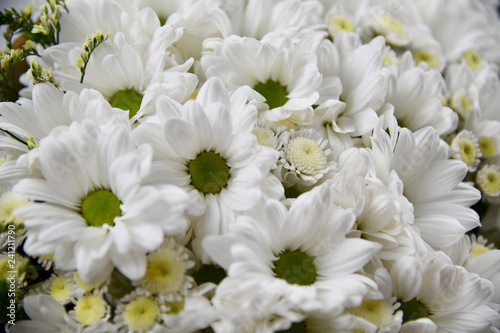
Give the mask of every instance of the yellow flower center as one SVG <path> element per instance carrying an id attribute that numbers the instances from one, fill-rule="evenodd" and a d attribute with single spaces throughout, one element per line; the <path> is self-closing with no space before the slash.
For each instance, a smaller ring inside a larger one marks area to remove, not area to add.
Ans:
<path id="1" fill-rule="evenodd" d="M 421 62 L 425 62 L 428 64 L 429 68 L 438 68 L 440 63 L 438 57 L 433 53 L 429 51 L 425 50 L 418 50 L 413 52 L 413 57 L 417 64 Z"/>
<path id="2" fill-rule="evenodd" d="M 298 137 L 293 139 L 289 142 L 286 157 L 290 164 L 303 174 L 310 175 L 325 169 L 327 162 L 325 154 L 315 141 L 304 137 Z"/>
<path id="3" fill-rule="evenodd" d="M 65 300 L 69 299 L 71 295 L 71 291 L 70 290 L 72 285 L 67 282 L 68 278 L 63 275 L 59 275 L 61 276 L 56 277 L 53 281 L 50 288 L 50 294 L 52 298 L 59 302 L 65 301 Z"/>
<path id="4" fill-rule="evenodd" d="M 91 285 L 84 282 L 83 282 L 79 276 L 79 274 L 75 271 L 73 276 L 76 283 L 78 287 L 79 287 L 86 292 L 88 292 L 94 289 L 99 287 L 99 285 Z"/>
<path id="5" fill-rule="evenodd" d="M 0 200 L 0 221 L 6 224 L 13 223 L 16 225 L 21 225 L 24 221 L 24 219 L 13 215 L 12 212 L 28 203 L 30 201 L 23 199 L 18 199 L 13 197 L 11 192 L 3 194 Z"/>
<path id="6" fill-rule="evenodd" d="M 346 17 L 341 15 L 332 15 L 329 20 L 329 24 L 331 28 L 334 32 L 338 32 L 339 31 L 344 30 L 349 32 L 354 31 L 354 26 L 350 20 Z"/>
<path id="7" fill-rule="evenodd" d="M 479 146 L 483 156 L 487 157 L 491 157 L 495 155 L 497 151 L 497 146 L 495 141 L 493 138 L 485 136 L 478 139 Z"/>
<path id="8" fill-rule="evenodd" d="M 478 243 L 473 243 L 471 246 L 470 253 L 472 257 L 475 257 L 486 252 L 490 251 L 490 249 L 483 245 Z"/>
<path id="9" fill-rule="evenodd" d="M 74 309 L 78 321 L 85 325 L 90 325 L 101 319 L 105 317 L 106 311 L 106 307 L 104 301 L 101 296 L 92 295 L 88 295 L 80 298 L 76 305 Z"/>
<path id="10" fill-rule="evenodd" d="M 465 54 L 463 54 L 467 64 L 471 67 L 471 69 L 475 71 L 480 63 L 481 61 L 481 57 L 475 50 L 471 49 L 468 50 L 463 53 Z"/>
<path id="11" fill-rule="evenodd" d="M 471 109 L 471 102 L 467 96 L 462 92 L 458 92 L 453 95 L 450 99 L 450 106 L 462 119 L 466 119 Z"/>
<path id="12" fill-rule="evenodd" d="M 485 166 L 480 173 L 480 180 L 482 187 L 486 189 L 489 194 L 496 195 L 500 194 L 500 168 L 496 168 L 491 166 Z"/>
<path id="13" fill-rule="evenodd" d="M 266 146 L 274 149 L 277 148 L 278 144 L 278 140 L 275 134 L 272 130 L 266 128 L 256 127 L 252 130 L 252 133 L 256 136 L 258 141 L 260 145 Z"/>
<path id="14" fill-rule="evenodd" d="M 160 314 L 160 310 L 158 305 L 153 298 L 145 296 L 140 296 L 126 305 L 123 313 L 123 317 L 126 323 L 131 329 L 141 331 L 148 331 L 156 324 Z"/>
<path id="15" fill-rule="evenodd" d="M 155 252 L 151 253 L 147 256 L 147 267 L 145 275 L 139 282 L 150 292 L 173 292 L 180 289 L 184 280 L 184 275 L 186 271 L 183 259 L 174 251 L 168 248 L 161 248 Z"/>
<path id="16" fill-rule="evenodd" d="M 462 159 L 468 166 L 472 166 L 474 164 L 476 157 L 476 148 L 475 146 L 469 138 L 465 137 L 461 137 L 458 142 L 459 152 L 460 155 Z"/>
<path id="17" fill-rule="evenodd" d="M 403 26 L 396 20 L 392 17 L 387 15 L 382 15 L 375 18 L 378 25 L 374 27 L 374 31 L 378 34 L 385 36 L 388 44 L 392 45 L 396 47 L 400 46 L 404 46 L 406 43 L 407 34 Z"/>
<path id="18" fill-rule="evenodd" d="M 389 326 L 391 324 L 393 311 L 391 304 L 383 300 L 364 300 L 360 306 L 347 309 L 349 310 L 347 311 L 358 317 L 360 317 L 372 323 L 380 328 Z"/>

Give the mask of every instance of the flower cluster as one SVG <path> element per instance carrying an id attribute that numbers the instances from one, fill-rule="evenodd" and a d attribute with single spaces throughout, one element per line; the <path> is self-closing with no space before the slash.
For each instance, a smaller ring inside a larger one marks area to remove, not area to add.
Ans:
<path id="1" fill-rule="evenodd" d="M 15 297 L 2 294 L 2 309 L 15 302 L 17 320 L 2 314 L 8 332 L 312 332 L 500 332 L 500 252 L 494 245 L 500 230 L 500 24 L 495 1 L 463 0 L 169 0 L 47 0 L 39 10 L 5 10 L 0 17 L 7 25 L 7 49 L 1 53 L 0 170 L 1 291 L 15 285 Z M 32 65 L 19 79 L 24 85 L 14 100 L 7 101 L 7 89 L 16 90 L 10 72 L 23 60 Z M 14 50 L 13 38 L 23 33 L 27 42 Z"/>

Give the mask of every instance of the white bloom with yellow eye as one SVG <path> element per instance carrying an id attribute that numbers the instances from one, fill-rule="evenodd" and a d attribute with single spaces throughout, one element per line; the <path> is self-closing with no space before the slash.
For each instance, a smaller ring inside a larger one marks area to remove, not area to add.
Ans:
<path id="1" fill-rule="evenodd" d="M 133 142 L 131 130 L 126 119 L 118 117 L 101 126 L 86 119 L 80 124 L 75 122 L 69 127 L 60 127 L 40 141 L 38 162 L 42 176 L 23 179 L 12 188 L 15 196 L 31 199 L 30 203 L 16 210 L 16 214 L 23 218 L 28 235 L 23 249 L 33 257 L 53 253 L 54 267 L 66 270 L 76 270 L 83 281 L 90 284 L 96 284 L 106 279 L 115 267 L 130 279 L 139 279 L 144 275 L 146 267 L 146 253 L 155 250 L 163 241 L 164 235 L 184 235 L 189 225 L 183 215 L 187 204 L 188 194 L 178 187 L 167 185 L 148 186 L 141 184 L 150 172 L 152 156 L 152 149 L 145 144 L 137 148 Z"/>

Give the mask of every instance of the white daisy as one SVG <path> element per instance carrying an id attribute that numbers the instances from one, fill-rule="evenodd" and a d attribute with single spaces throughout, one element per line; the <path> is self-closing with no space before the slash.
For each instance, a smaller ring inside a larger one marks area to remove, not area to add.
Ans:
<path id="1" fill-rule="evenodd" d="M 241 288 L 247 287 L 247 280 L 255 281 L 254 291 L 248 290 L 247 297 L 259 294 L 261 290 L 272 295 L 281 295 L 289 306 L 287 312 L 309 313 L 317 311 L 333 315 L 341 313 L 345 307 L 359 305 L 360 297 L 373 287 L 373 281 L 356 273 L 381 248 L 379 244 L 360 239 L 345 238 L 345 233 L 352 228 L 355 215 L 341 208 L 333 208 L 331 204 L 331 192 L 328 186 L 322 185 L 298 197 L 293 203 L 288 212 L 283 203 L 273 200 L 268 200 L 260 207 L 239 218 L 229 233 L 219 236 L 208 236 L 202 243 L 205 250 L 215 262 L 224 268 L 228 273 L 227 279 L 241 282 Z M 232 292 L 236 295 L 240 293 L 234 282 Z M 213 302 L 219 297 L 217 290 Z M 250 300 L 241 298 L 242 303 Z"/>
<path id="2" fill-rule="evenodd" d="M 483 194 L 483 198 L 486 202 L 490 202 L 497 205 L 500 201 L 500 165 L 492 164 L 484 164 L 477 173 L 476 178 L 476 184 Z"/>
<path id="3" fill-rule="evenodd" d="M 463 267 L 455 266 L 443 252 L 430 252 L 418 257 L 402 257 L 395 262 L 390 271 L 393 283 L 395 295 L 401 303 L 400 309 L 403 313 L 403 322 L 402 331 L 412 328 L 422 330 L 436 330 L 444 332 L 479 332 L 488 328 L 500 318 L 499 314 L 487 305 L 493 293 L 493 286 L 491 282 L 465 270 Z"/>
<path id="4" fill-rule="evenodd" d="M 215 76 L 221 79 L 231 92 L 243 85 L 249 86 L 259 93 L 263 102 L 260 117 L 267 120 L 276 121 L 287 119 L 298 124 L 310 123 L 313 115 L 312 105 L 316 103 L 319 97 L 318 89 L 322 81 L 322 77 L 317 68 L 315 50 L 323 34 L 310 32 L 295 38 L 286 36 L 280 39 L 279 35 L 269 36 L 270 41 L 266 43 L 266 37 L 261 41 L 247 37 L 231 36 L 225 39 L 209 39 L 204 44 L 204 54 L 201 60 L 201 65 L 207 77 Z"/>
<path id="5" fill-rule="evenodd" d="M 481 149 L 480 149 L 477 137 L 470 131 L 466 130 L 462 130 L 455 136 L 453 138 L 450 144 L 452 152 L 452 158 L 454 158 L 463 161 L 467 166 L 469 172 L 475 172 L 480 162 L 482 155 Z"/>
<path id="6" fill-rule="evenodd" d="M 186 193 L 178 187 L 172 186 L 152 187 L 141 184 L 150 171 L 152 151 L 146 144 L 136 148 L 132 141 L 132 134 L 127 121 L 120 118 L 115 118 L 99 128 L 94 122 L 86 120 L 81 123 L 74 123 L 69 127 L 61 127 L 40 142 L 39 164 L 42 178 L 24 178 L 13 189 L 14 194 L 34 201 L 16 210 L 16 214 L 24 218 L 27 231 L 27 239 L 23 249 L 34 256 L 53 253 L 55 266 L 67 270 L 76 269 L 84 282 L 93 284 L 104 281 L 115 266 L 130 279 L 139 279 L 144 275 L 146 264 L 146 253 L 156 249 L 163 241 L 163 234 L 174 235 L 184 233 L 188 226 L 183 214 L 187 199 Z"/>
<path id="7" fill-rule="evenodd" d="M 441 248 L 446 247 L 460 240 L 464 233 L 480 225 L 477 213 L 468 207 L 480 200 L 480 192 L 467 183 L 462 182 L 467 172 L 467 166 L 462 161 L 450 160 L 450 148 L 444 141 L 440 140 L 438 134 L 433 128 L 427 127 L 413 133 L 404 128 L 398 130 L 390 136 L 379 128 L 375 131 L 372 139 L 374 160 L 379 169 L 376 176 L 388 173 L 387 169 L 396 171 L 403 184 L 403 194 L 414 207 L 414 221 L 407 220 L 420 234 L 422 238 L 426 243 L 435 248 Z"/>
<path id="8" fill-rule="evenodd" d="M 155 160 L 149 182 L 154 184 L 167 183 L 180 186 L 189 192 L 191 198 L 188 213 L 193 216 L 197 216 L 194 227 L 196 236 L 203 237 L 208 234 L 217 234 L 226 232 L 228 227 L 234 220 L 235 212 L 250 209 L 263 195 L 263 186 L 270 187 L 265 192 L 274 192 L 277 197 L 282 196 L 282 188 L 278 181 L 269 179 L 269 170 L 274 166 L 278 152 L 268 147 L 260 146 L 252 132 L 256 119 L 256 111 L 254 106 L 247 103 L 250 93 L 249 87 L 243 87 L 229 96 L 221 81 L 214 78 L 207 81 L 201 88 L 195 101 L 191 100 L 182 105 L 165 96 L 157 106 L 159 121 L 151 120 L 140 125 L 135 132 L 138 142 L 150 142 L 155 151 Z"/>

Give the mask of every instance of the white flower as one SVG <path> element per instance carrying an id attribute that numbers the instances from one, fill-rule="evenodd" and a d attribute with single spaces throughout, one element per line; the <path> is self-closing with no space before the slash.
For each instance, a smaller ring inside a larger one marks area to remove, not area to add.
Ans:
<path id="1" fill-rule="evenodd" d="M 188 226 L 183 214 L 188 196 L 183 190 L 173 186 L 154 187 L 141 184 L 150 171 L 152 151 L 146 144 L 136 148 L 132 141 L 132 134 L 127 121 L 120 118 L 115 118 L 99 128 L 94 122 L 86 120 L 81 123 L 74 123 L 69 127 L 61 127 L 40 142 L 38 160 L 42 178 L 24 178 L 13 189 L 14 194 L 34 201 L 16 210 L 16 214 L 25 218 L 24 224 L 27 231 L 27 238 L 24 248 L 27 253 L 36 256 L 53 253 L 55 266 L 67 270 L 76 269 L 84 282 L 94 284 L 104 281 L 115 266 L 130 279 L 139 279 L 144 275 L 146 264 L 146 253 L 154 250 L 162 243 L 164 234 L 171 235 L 183 234 Z"/>
<path id="2" fill-rule="evenodd" d="M 14 333 L 30 333 L 36 331 L 36 332 L 47 333 L 70 331 L 76 331 L 83 327 L 69 316 L 63 306 L 53 299 L 51 296 L 41 294 L 39 295 L 28 295 L 23 298 L 23 306 L 24 310 L 31 320 L 22 320 L 9 327 L 9 332 Z"/>
<path id="3" fill-rule="evenodd" d="M 453 265 L 450 259 L 443 252 L 430 252 L 418 257 L 402 257 L 395 262 L 390 271 L 394 287 L 394 292 L 401 304 L 400 310 L 403 311 L 403 332 L 409 332 L 409 326 L 418 327 L 422 330 L 426 327 L 437 327 L 438 331 L 447 332 L 478 332 L 489 327 L 500 318 L 497 312 L 487 305 L 493 293 L 493 286 L 490 281 L 481 278 L 477 275 L 466 271 L 463 267 Z"/>
<path id="4" fill-rule="evenodd" d="M 251 280 L 256 282 L 252 287 L 254 291 L 248 290 L 246 298 L 239 299 L 239 302 L 258 302 L 259 297 L 251 299 L 263 290 L 271 295 L 279 295 L 284 298 L 289 314 L 297 312 L 306 314 L 312 312 L 328 313 L 333 315 L 341 313 L 345 307 L 359 305 L 360 297 L 368 292 L 373 285 L 373 281 L 356 273 L 360 269 L 367 263 L 380 248 L 379 244 L 359 239 L 344 237 L 354 224 L 354 215 L 346 210 L 331 206 L 331 192 L 328 186 L 322 185 L 298 197 L 293 203 L 288 212 L 283 203 L 273 200 L 268 200 L 264 203 L 244 216 L 240 216 L 229 232 L 223 235 L 206 237 L 202 244 L 205 250 L 215 262 L 224 268 L 228 273 L 227 279 L 241 282 L 241 288 L 237 287 L 238 283 L 233 283 L 234 288 L 231 292 L 236 296 L 240 293 L 239 289 L 249 287 L 245 281 Z M 215 301 L 219 297 L 216 289 Z"/>
<path id="5" fill-rule="evenodd" d="M 453 138 L 450 145 L 452 150 L 452 157 L 459 160 L 463 161 L 467 166 L 470 173 L 476 171 L 479 164 L 482 156 L 477 137 L 470 131 L 466 130 L 462 130 Z"/>
<path id="6" fill-rule="evenodd" d="M 261 111 L 260 117 L 267 120 L 276 121 L 287 119 L 298 124 L 310 123 L 313 115 L 312 106 L 317 101 L 319 96 L 318 90 L 323 79 L 317 69 L 315 50 L 323 34 L 309 31 L 295 38 L 289 36 L 279 37 L 281 35 L 268 35 L 269 42 L 264 37 L 262 41 L 247 37 L 231 36 L 225 39 L 210 39 L 204 42 L 204 54 L 201 60 L 202 67 L 207 77 L 215 76 L 221 79 L 231 92 L 243 85 L 248 85 L 260 94 L 262 101 L 266 103 Z"/>
<path id="7" fill-rule="evenodd" d="M 320 104 L 316 110 L 323 115 L 322 121 L 332 127 L 334 132 L 356 136 L 362 135 L 370 131 L 374 128 L 378 118 L 376 111 L 383 106 L 388 89 L 389 70 L 382 67 L 384 58 L 385 42 L 382 37 L 375 38 L 369 44 L 361 45 L 360 38 L 341 31 L 335 35 L 335 44 L 328 40 L 323 41 L 318 50 L 318 66 L 326 84 L 322 86 L 320 92 L 321 96 L 328 96 L 329 100 L 325 98 L 318 100 Z"/>
<path id="8" fill-rule="evenodd" d="M 193 216 L 197 216 L 194 227 L 197 237 L 203 237 L 208 234 L 217 234 L 226 232 L 229 224 L 233 222 L 235 212 L 249 209 L 263 196 L 264 186 L 269 186 L 265 191 L 277 192 L 279 198 L 283 189 L 277 180 L 268 179 L 270 169 L 274 166 L 278 153 L 273 149 L 259 145 L 252 132 L 256 119 L 256 108 L 247 103 L 250 91 L 247 86 L 239 89 L 230 97 L 219 79 L 213 78 L 206 82 L 200 90 L 195 101 L 191 100 L 182 105 L 168 98 L 163 98 L 157 105 L 159 122 L 152 120 L 142 124 L 136 129 L 135 134 L 139 142 L 150 142 L 155 151 L 155 161 L 153 165 L 153 172 L 149 179 L 152 184 L 167 183 L 180 186 L 189 192 L 191 198 L 188 213 Z"/>

